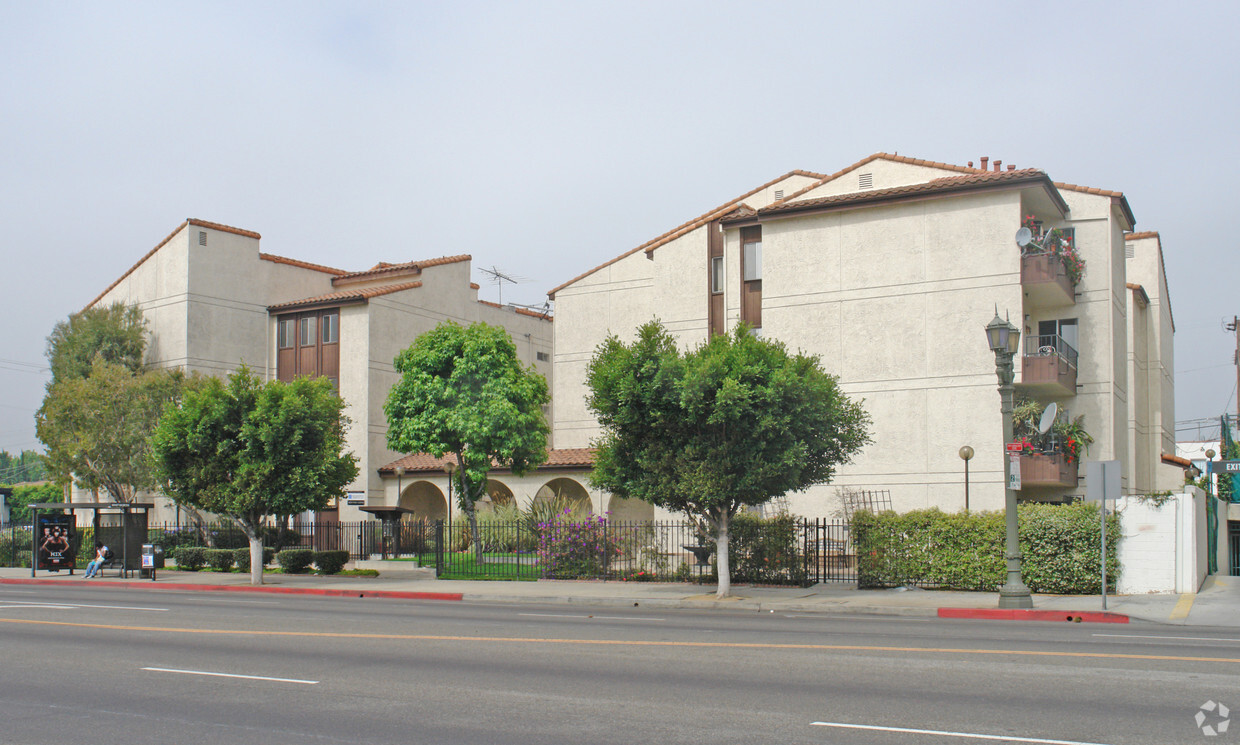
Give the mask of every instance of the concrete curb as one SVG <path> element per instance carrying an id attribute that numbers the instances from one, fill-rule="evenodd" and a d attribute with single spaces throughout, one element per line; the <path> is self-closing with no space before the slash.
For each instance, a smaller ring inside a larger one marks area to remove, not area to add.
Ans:
<path id="1" fill-rule="evenodd" d="M 1108 623 L 1117 623 L 1126 624 L 1130 622 L 1129 616 L 1117 613 L 1096 611 L 1012 609 L 943 608 L 942 608 L 938 608 L 938 618 L 1038 621 Z"/>
<path id="2" fill-rule="evenodd" d="M 448 593 L 382 590 L 320 588 L 303 588 L 268 586 L 238 586 L 173 583 L 133 582 L 121 581 L 102 583 L 89 586 L 96 587 L 103 586 L 142 590 L 169 590 L 215 592 L 236 592 L 290 594 L 336 597 L 379 598 L 454 601 L 461 601 L 464 596 L 460 593 Z M 87 585 L 68 585 L 62 580 L 18 579 L 0 579 L 0 584 L 11 585 L 45 585 L 84 587 Z"/>

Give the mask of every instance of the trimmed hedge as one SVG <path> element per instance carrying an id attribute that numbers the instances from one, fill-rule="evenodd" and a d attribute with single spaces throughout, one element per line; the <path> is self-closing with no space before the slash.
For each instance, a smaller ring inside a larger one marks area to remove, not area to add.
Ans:
<path id="1" fill-rule="evenodd" d="M 250 553 L 250 547 L 242 548 L 232 549 L 235 567 L 240 571 L 247 572 L 251 570 Z M 264 566 L 270 565 L 276 555 L 274 549 L 264 547 L 262 550 L 262 561 Z"/>
<path id="2" fill-rule="evenodd" d="M 214 549 L 206 549 L 204 553 L 206 562 L 210 567 L 219 571 L 230 572 L 234 564 L 234 550 L 225 548 L 218 548 Z"/>
<path id="3" fill-rule="evenodd" d="M 1003 512 L 946 513 L 932 509 L 905 513 L 856 513 L 850 531 L 857 555 L 858 585 L 864 587 L 919 585 L 951 590 L 997 590 L 1007 578 L 1004 556 L 1005 525 Z M 1032 592 L 1059 594 L 1092 594 L 1100 592 L 1100 525 L 1097 504 L 1050 505 L 1029 503 L 1018 505 L 1018 535 L 1023 556 L 1022 578 Z M 1116 549 L 1120 535 L 1118 515 L 1107 515 L 1107 562 L 1108 588 L 1113 590 L 1120 572 Z"/>
<path id="4" fill-rule="evenodd" d="M 319 551 L 314 553 L 314 562 L 320 573 L 330 575 L 338 574 L 349 560 L 349 552 L 344 550 L 329 550 L 325 551 Z"/>
<path id="5" fill-rule="evenodd" d="M 309 549 L 286 549 L 276 553 L 276 558 L 285 574 L 302 574 L 307 572 L 315 557 L 315 552 Z"/>
<path id="6" fill-rule="evenodd" d="M 778 515 L 768 518 L 742 513 L 731 519 L 729 527 L 729 561 L 732 582 L 758 584 L 804 584 L 807 576 L 802 544 L 802 534 L 796 518 L 790 515 Z"/>
<path id="7" fill-rule="evenodd" d="M 206 563 L 206 548 L 194 546 L 182 546 L 175 549 L 174 556 L 178 569 L 188 571 L 199 571 Z"/>

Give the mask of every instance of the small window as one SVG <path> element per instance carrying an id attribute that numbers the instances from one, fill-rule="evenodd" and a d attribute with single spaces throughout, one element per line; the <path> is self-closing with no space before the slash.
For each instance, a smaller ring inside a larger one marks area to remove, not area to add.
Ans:
<path id="1" fill-rule="evenodd" d="M 743 261 L 744 281 L 754 281 L 762 279 L 762 243 L 760 241 L 743 244 Z"/>
<path id="2" fill-rule="evenodd" d="M 299 342 L 301 346 L 314 346 L 316 342 L 316 317 L 311 316 L 300 319 L 300 333 Z"/>
<path id="3" fill-rule="evenodd" d="M 283 350 L 294 347 L 295 323 L 295 319 L 289 318 L 281 318 L 278 323 L 278 347 Z"/>
<path id="4" fill-rule="evenodd" d="M 724 292 L 724 258 L 720 256 L 711 258 L 711 294 L 720 294 Z"/>
<path id="5" fill-rule="evenodd" d="M 339 335 L 339 316 L 335 313 L 322 315 L 322 344 L 328 344 L 337 343 Z"/>

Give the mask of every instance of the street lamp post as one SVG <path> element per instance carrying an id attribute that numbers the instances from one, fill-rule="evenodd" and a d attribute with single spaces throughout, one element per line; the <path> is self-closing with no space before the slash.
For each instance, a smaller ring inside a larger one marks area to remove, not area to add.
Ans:
<path id="1" fill-rule="evenodd" d="M 969 462 L 974 456 L 975 452 L 971 446 L 966 445 L 960 448 L 959 453 L 960 458 L 964 461 L 964 469 L 965 501 L 964 505 L 966 514 L 969 512 Z"/>
<path id="2" fill-rule="evenodd" d="M 995 317 L 986 327 L 988 345 L 995 355 L 1001 405 L 1001 414 L 1004 446 L 1013 440 L 1012 412 L 1014 404 L 1014 357 L 1019 352 L 1020 330 L 998 316 L 997 311 Z M 1018 537 L 1017 492 L 1012 487 L 1010 457 L 1004 452 L 1006 547 L 1007 582 L 1000 588 L 998 608 L 1021 609 L 1033 607 L 1031 594 L 1021 577 L 1021 556 Z"/>

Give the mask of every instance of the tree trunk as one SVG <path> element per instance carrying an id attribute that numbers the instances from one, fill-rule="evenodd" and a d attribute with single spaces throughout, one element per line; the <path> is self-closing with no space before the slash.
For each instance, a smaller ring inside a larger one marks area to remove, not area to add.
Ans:
<path id="1" fill-rule="evenodd" d="M 718 580 L 716 599 L 723 599 L 730 595 L 729 529 L 729 516 L 725 510 L 714 522 L 715 526 L 717 574 Z"/>
<path id="2" fill-rule="evenodd" d="M 250 559 L 251 585 L 258 586 L 263 585 L 263 549 L 261 533 L 261 518 L 256 520 L 239 518 L 237 522 L 241 526 L 249 541 Z"/>

